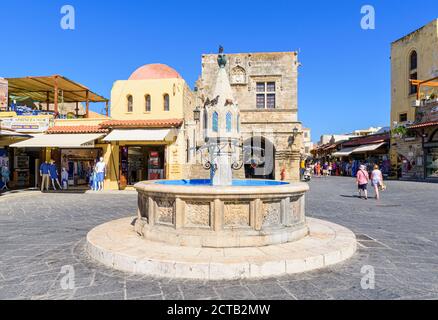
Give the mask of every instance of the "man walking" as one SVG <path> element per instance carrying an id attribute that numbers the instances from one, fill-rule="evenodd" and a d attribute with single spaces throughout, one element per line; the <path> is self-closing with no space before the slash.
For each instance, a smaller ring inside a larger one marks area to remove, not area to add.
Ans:
<path id="1" fill-rule="evenodd" d="M 41 192 L 45 192 L 44 191 L 45 188 L 48 192 L 49 190 L 50 171 L 50 165 L 48 161 L 44 161 L 40 166 L 40 176 L 42 177 L 41 184 Z"/>

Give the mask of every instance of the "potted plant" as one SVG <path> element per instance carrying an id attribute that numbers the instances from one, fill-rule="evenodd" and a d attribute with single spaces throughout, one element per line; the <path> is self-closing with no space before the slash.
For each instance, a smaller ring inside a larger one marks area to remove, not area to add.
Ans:
<path id="1" fill-rule="evenodd" d="M 408 129 L 403 125 L 398 125 L 392 129 L 391 132 L 392 136 L 395 138 L 400 138 L 400 139 L 406 136 L 408 132 Z"/>

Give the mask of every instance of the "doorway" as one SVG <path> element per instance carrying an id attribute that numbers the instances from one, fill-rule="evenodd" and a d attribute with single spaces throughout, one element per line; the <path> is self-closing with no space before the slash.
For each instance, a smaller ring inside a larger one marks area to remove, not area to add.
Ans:
<path id="1" fill-rule="evenodd" d="M 133 185 L 141 181 L 165 179 L 165 146 L 124 146 L 120 148 L 120 184 L 122 188 Z"/>
<path id="2" fill-rule="evenodd" d="M 271 141 L 263 137 L 252 137 L 254 138 L 247 139 L 244 143 L 244 152 L 245 174 L 246 179 L 260 179 L 275 180 L 275 148 Z"/>

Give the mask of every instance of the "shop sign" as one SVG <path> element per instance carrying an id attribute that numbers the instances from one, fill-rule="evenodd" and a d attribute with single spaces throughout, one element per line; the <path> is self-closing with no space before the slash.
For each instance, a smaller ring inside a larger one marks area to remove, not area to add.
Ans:
<path id="1" fill-rule="evenodd" d="M 53 116 L 19 116 L 11 118 L 4 118 L 0 119 L 0 125 L 2 128 L 12 130 L 21 133 L 42 133 L 46 131 L 54 125 L 54 120 Z"/>
<path id="2" fill-rule="evenodd" d="M 7 110 L 8 102 L 8 82 L 6 79 L 0 78 L 0 111 L 5 111 Z"/>

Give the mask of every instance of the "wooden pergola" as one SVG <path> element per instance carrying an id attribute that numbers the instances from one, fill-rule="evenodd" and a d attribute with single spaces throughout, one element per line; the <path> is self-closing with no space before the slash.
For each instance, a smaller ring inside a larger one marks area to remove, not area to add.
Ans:
<path id="1" fill-rule="evenodd" d="M 47 111 L 49 111 L 49 106 L 52 102 L 54 105 L 54 111 L 57 115 L 59 111 L 58 107 L 59 101 L 59 96 L 62 96 L 63 102 L 72 103 L 76 103 L 76 110 L 78 110 L 78 103 L 82 102 L 86 104 L 86 117 L 89 117 L 89 103 L 91 102 L 95 103 L 104 102 L 106 105 L 105 110 L 108 117 L 108 99 L 95 93 L 85 86 L 60 75 L 53 75 L 51 76 L 32 76 L 20 78 L 5 78 L 8 82 L 8 95 L 23 97 L 29 97 L 34 101 L 47 104 Z"/>
<path id="2" fill-rule="evenodd" d="M 426 80 L 419 80 L 411 79 L 410 81 L 412 85 L 417 87 L 417 100 L 420 100 L 421 96 L 421 87 L 438 87 L 438 81 L 434 81 L 437 80 L 438 80 L 438 77 L 436 77 Z"/>

